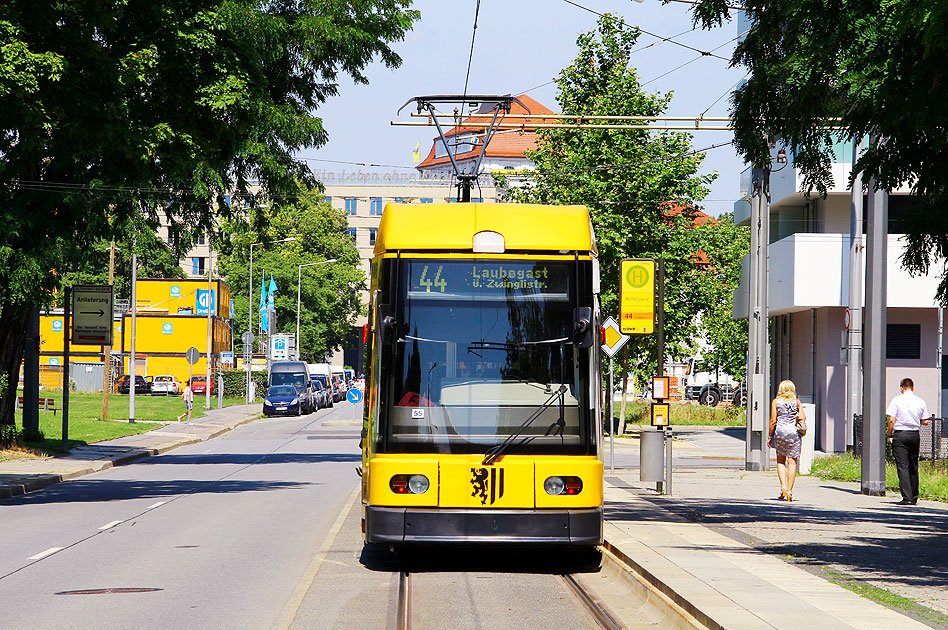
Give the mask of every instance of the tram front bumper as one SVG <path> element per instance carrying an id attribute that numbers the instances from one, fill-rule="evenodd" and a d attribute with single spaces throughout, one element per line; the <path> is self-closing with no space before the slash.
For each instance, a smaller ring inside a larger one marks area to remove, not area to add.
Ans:
<path id="1" fill-rule="evenodd" d="M 496 544 L 513 543 L 593 546 L 601 544 L 603 539 L 603 508 L 559 510 L 458 510 L 365 506 L 365 542 L 387 544 L 424 543 L 487 543 Z"/>

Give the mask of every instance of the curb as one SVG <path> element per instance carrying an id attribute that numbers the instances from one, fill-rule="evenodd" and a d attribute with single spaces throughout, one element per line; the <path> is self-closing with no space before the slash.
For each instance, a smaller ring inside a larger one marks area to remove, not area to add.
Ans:
<path id="1" fill-rule="evenodd" d="M 654 588 L 659 591 L 692 616 L 700 623 L 710 630 L 726 630 L 723 626 L 684 597 L 667 584 L 607 540 L 604 541 L 602 546 L 624 563 Z"/>
<path id="2" fill-rule="evenodd" d="M 110 458 L 99 460 L 102 465 L 96 468 L 88 467 L 62 474 L 50 473 L 42 473 L 33 478 L 23 481 L 0 484 L 0 500 L 7 499 L 33 492 L 67 480 L 106 470 L 118 466 L 129 464 L 143 458 L 162 454 L 180 447 L 204 442 L 220 436 L 238 427 L 260 418 L 256 415 L 239 420 L 232 425 L 222 426 L 204 437 L 196 437 L 158 448 L 142 448 Z"/>

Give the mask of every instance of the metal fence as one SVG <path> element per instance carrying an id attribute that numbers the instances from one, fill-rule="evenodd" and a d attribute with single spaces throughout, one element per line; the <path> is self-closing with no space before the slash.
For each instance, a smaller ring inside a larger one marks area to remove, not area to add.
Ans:
<path id="1" fill-rule="evenodd" d="M 921 459 L 938 460 L 948 459 L 948 418 L 933 418 L 929 418 L 929 424 L 920 426 L 920 442 L 919 455 Z M 863 416 L 859 414 L 854 414 L 854 440 L 853 451 L 855 455 L 861 456 L 863 431 Z M 884 434 L 886 428 L 882 428 Z"/>

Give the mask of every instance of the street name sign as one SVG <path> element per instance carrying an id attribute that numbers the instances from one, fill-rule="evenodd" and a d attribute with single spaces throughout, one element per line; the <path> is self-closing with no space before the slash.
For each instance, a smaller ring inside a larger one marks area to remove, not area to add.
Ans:
<path id="1" fill-rule="evenodd" d="M 654 330 L 655 308 L 655 261 L 650 259 L 622 259 L 620 269 L 620 332 L 630 334 L 651 334 Z"/>
<path id="2" fill-rule="evenodd" d="M 610 358 L 614 356 L 628 341 L 630 337 L 621 333 L 617 322 L 611 316 L 603 323 L 604 337 L 605 341 L 601 347 L 602 351 Z"/>
<path id="3" fill-rule="evenodd" d="M 113 287 L 109 285 L 77 285 L 72 288 L 72 313 L 70 337 L 72 345 L 82 345 L 109 346 L 113 344 Z"/>

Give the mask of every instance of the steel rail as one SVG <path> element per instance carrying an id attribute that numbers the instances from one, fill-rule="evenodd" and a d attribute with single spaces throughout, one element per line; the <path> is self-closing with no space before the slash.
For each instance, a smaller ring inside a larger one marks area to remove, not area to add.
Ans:
<path id="1" fill-rule="evenodd" d="M 577 580 L 570 574 L 563 574 L 562 577 L 566 584 L 595 620 L 599 626 L 607 630 L 623 630 L 626 626 L 616 619 L 605 604 L 598 598 L 590 592 Z"/>
<path id="2" fill-rule="evenodd" d="M 411 576 L 409 572 L 402 570 L 399 574 L 399 579 L 397 596 L 396 619 L 396 626 L 397 630 L 410 630 L 411 626 Z"/>

